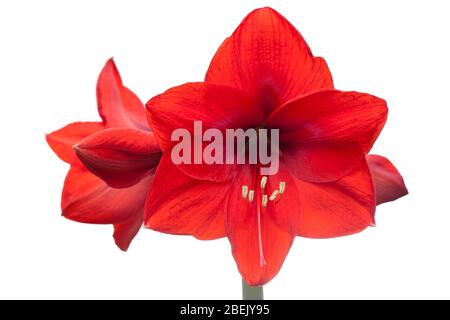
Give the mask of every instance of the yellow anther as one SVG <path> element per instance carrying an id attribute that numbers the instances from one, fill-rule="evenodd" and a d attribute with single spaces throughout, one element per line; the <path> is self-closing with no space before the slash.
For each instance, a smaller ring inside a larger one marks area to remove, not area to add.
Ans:
<path id="1" fill-rule="evenodd" d="M 281 196 L 284 193 L 286 185 L 286 182 L 282 181 L 280 181 L 279 184 L 279 192 Z"/>
<path id="2" fill-rule="evenodd" d="M 266 207 L 268 202 L 268 198 L 267 194 L 264 194 L 262 198 L 262 206 L 265 207 Z"/>
<path id="3" fill-rule="evenodd" d="M 261 179 L 261 184 L 260 184 L 261 186 L 262 191 L 265 187 L 267 182 L 267 176 L 263 176 Z"/>
<path id="4" fill-rule="evenodd" d="M 270 201 L 274 201 L 278 195 L 279 192 L 280 191 L 277 190 L 273 191 L 273 192 L 269 198 Z"/>
<path id="5" fill-rule="evenodd" d="M 245 198 L 247 197 L 248 193 L 249 189 L 248 191 L 248 186 L 244 185 L 243 187 L 242 185 L 242 198 L 246 199 Z"/>
<path id="6" fill-rule="evenodd" d="M 254 190 L 250 190 L 248 195 L 248 199 L 250 203 L 253 201 L 254 197 Z"/>

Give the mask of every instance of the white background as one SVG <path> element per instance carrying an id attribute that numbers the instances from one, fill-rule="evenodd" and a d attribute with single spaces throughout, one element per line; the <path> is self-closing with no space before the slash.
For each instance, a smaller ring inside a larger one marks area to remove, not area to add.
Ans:
<path id="1" fill-rule="evenodd" d="M 368 92 L 387 99 L 390 109 L 388 122 L 373 151 L 388 156 L 404 175 L 410 195 L 398 201 L 380 206 L 377 212 L 377 226 L 354 236 L 329 240 L 312 240 L 297 238 L 278 276 L 265 287 L 265 296 L 269 299 L 339 298 L 450 298 L 450 214 L 448 206 L 449 195 L 450 65 L 450 25 L 448 1 L 163 1 L 0 1 L 0 123 L 1 136 L 0 171 L 0 298 L 203 298 L 241 299 L 241 282 L 226 239 L 204 242 L 187 237 L 165 235 L 143 229 L 126 253 L 119 251 L 112 242 L 112 226 L 83 225 L 60 218 L 60 193 L 68 166 L 57 158 L 45 143 L 44 134 L 77 120 L 97 120 L 95 86 L 98 74 L 108 58 L 114 56 L 125 83 L 144 101 L 172 86 L 188 81 L 202 80 L 211 58 L 219 45 L 232 32 L 247 13 L 258 7 L 270 5 L 284 15 L 300 30 L 315 54 L 326 58 L 338 89 Z"/>

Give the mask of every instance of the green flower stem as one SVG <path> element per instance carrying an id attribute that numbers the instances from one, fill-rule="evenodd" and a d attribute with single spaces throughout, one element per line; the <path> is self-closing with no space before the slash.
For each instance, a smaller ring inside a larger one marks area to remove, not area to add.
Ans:
<path id="1" fill-rule="evenodd" d="M 242 286 L 243 300 L 263 300 L 263 286 L 255 286 L 257 287 L 249 286 L 243 279 L 242 282 Z"/>

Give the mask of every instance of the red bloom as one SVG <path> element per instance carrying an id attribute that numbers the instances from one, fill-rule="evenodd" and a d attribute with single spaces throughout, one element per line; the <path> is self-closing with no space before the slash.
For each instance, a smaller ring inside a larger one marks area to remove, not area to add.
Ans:
<path id="1" fill-rule="evenodd" d="M 153 188 L 148 197 L 145 210 L 145 226 L 158 231 L 176 234 L 189 234 L 201 239 L 212 239 L 228 236 L 241 276 L 251 285 L 261 285 L 272 279 L 280 269 L 295 236 L 322 238 L 341 236 L 358 232 L 374 223 L 375 197 L 371 174 L 365 158 L 385 123 L 387 112 L 386 101 L 367 94 L 334 90 L 331 75 L 324 60 L 313 56 L 307 44 L 299 33 L 286 19 L 269 7 L 251 12 L 232 35 L 223 43 L 214 57 L 204 83 L 190 83 L 171 89 L 147 102 L 148 117 L 160 146 L 165 153 L 157 170 Z M 280 171 L 275 175 L 261 178 L 258 168 L 262 165 L 214 165 L 188 164 L 174 165 L 170 159 L 171 133 L 181 127 L 193 132 L 193 121 L 202 120 L 204 129 L 273 128 L 280 130 Z M 374 166 L 375 181 L 381 181 L 382 172 L 399 173 Z M 401 185 L 387 183 L 380 190 L 381 194 Z M 254 191 L 251 197 L 244 192 L 244 187 Z"/>
<path id="2" fill-rule="evenodd" d="M 145 110 L 141 102 L 133 92 L 123 86 L 119 73 L 112 59 L 107 62 L 98 79 L 97 90 L 98 111 L 102 120 L 101 122 L 76 122 L 68 125 L 46 136 L 48 144 L 61 159 L 71 165 L 69 172 L 65 180 L 61 204 L 63 216 L 79 222 L 101 224 L 114 224 L 114 239 L 119 248 L 126 251 L 130 243 L 142 225 L 144 203 L 152 182 L 154 170 L 161 156 L 161 152 L 149 127 L 146 119 Z M 136 157 L 140 157 L 139 169 L 133 173 L 128 169 L 123 170 L 121 166 L 124 160 L 120 151 L 122 145 L 126 145 L 127 149 L 137 148 L 142 153 L 136 153 Z M 84 163 L 100 177 L 104 178 L 102 167 L 113 167 L 119 178 L 111 181 L 105 178 L 106 183 L 90 172 L 77 158 L 73 146 Z M 114 187 L 126 187 L 131 184 L 121 184 L 121 177 L 133 178 L 133 186 L 119 189 Z M 107 155 L 109 162 L 100 164 L 100 169 L 96 170 L 96 161 L 99 157 Z"/>
<path id="3" fill-rule="evenodd" d="M 400 174 L 388 160 L 380 156 L 366 156 L 384 125 L 387 114 L 386 101 L 367 94 L 334 90 L 332 78 L 324 59 L 313 56 L 305 41 L 294 27 L 270 7 L 251 12 L 230 38 L 226 39 L 212 60 L 205 82 L 187 84 L 170 89 L 147 103 L 147 116 L 155 134 L 148 128 L 141 103 L 132 92 L 123 87 L 118 73 L 112 61 L 108 62 L 100 77 L 98 87 L 99 113 L 104 121 L 95 123 L 74 123 L 47 136 L 49 144 L 62 159 L 71 164 L 63 192 L 62 207 L 64 216 L 77 221 L 115 224 L 115 241 L 124 251 L 141 226 L 145 210 L 145 227 L 172 234 L 189 234 L 201 239 L 214 239 L 227 236 L 231 243 L 233 254 L 243 278 L 251 285 L 261 285 L 273 278 L 280 269 L 295 236 L 318 238 L 335 237 L 359 232 L 374 222 L 375 205 L 402 197 L 407 191 Z M 277 175 L 261 176 L 258 169 L 263 165 L 174 164 L 170 158 L 173 145 L 171 135 L 175 129 L 184 128 L 193 132 L 193 122 L 201 120 L 204 128 L 229 129 L 267 128 L 280 130 L 280 167 Z M 159 164 L 151 191 L 147 196 L 155 168 Z M 162 157 L 158 144 L 166 152 Z"/>

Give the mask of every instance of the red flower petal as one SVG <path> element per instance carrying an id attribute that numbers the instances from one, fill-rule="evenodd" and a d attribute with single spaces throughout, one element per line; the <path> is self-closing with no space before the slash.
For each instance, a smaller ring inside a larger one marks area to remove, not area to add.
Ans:
<path id="1" fill-rule="evenodd" d="M 176 143 L 170 140 L 172 133 L 175 129 L 184 128 L 193 133 L 193 121 L 202 121 L 204 130 L 211 128 L 223 129 L 230 128 L 245 128 L 259 124 L 264 120 L 263 114 L 259 110 L 255 103 L 250 99 L 241 91 L 233 88 L 206 83 L 189 83 L 169 89 L 164 93 L 153 98 L 146 104 L 148 111 L 148 118 L 161 147 L 165 151 Z"/>
<path id="2" fill-rule="evenodd" d="M 295 179 L 300 201 L 299 211 L 300 215 L 298 220 L 297 229 L 298 235 L 311 238 L 326 238 L 342 236 L 352 234 L 361 231 L 370 225 L 374 223 L 375 203 L 375 198 L 370 173 L 364 160 L 356 170 L 349 175 L 337 181 L 326 183 L 312 183 Z"/>
<path id="3" fill-rule="evenodd" d="M 408 191 L 401 175 L 395 167 L 387 158 L 377 155 L 368 155 L 367 159 L 370 171 L 374 182 L 376 194 L 377 205 L 383 203 L 395 200 L 408 194 Z"/>
<path id="4" fill-rule="evenodd" d="M 110 186 L 119 188 L 131 186 L 138 182 L 158 165 L 161 155 L 161 151 L 152 132 L 125 128 L 112 128 L 97 132 L 81 141 L 75 148 L 78 157 L 89 170 L 104 180 Z"/>
<path id="5" fill-rule="evenodd" d="M 150 130 L 146 120 L 145 109 L 142 103 L 136 95 L 130 90 L 123 86 L 121 78 L 113 59 L 108 60 L 99 76 L 97 84 L 97 93 L 98 111 L 107 127 L 127 127 L 145 130 Z"/>
<path id="6" fill-rule="evenodd" d="M 199 239 L 206 240 L 215 239 L 225 236 L 225 230 L 224 226 L 225 218 L 225 206 L 227 191 L 231 182 L 212 182 L 193 179 L 180 172 L 172 162 L 169 155 L 165 154 L 162 158 L 156 173 L 152 190 L 150 192 L 146 203 L 145 212 L 145 226 L 156 231 L 172 234 L 192 235 Z"/>
<path id="7" fill-rule="evenodd" d="M 142 226 L 143 222 L 143 214 L 137 214 L 127 221 L 119 224 L 114 224 L 114 232 L 113 236 L 115 240 L 116 245 L 123 251 L 127 251 L 131 242 L 139 231 Z"/>
<path id="8" fill-rule="evenodd" d="M 49 145 L 59 158 L 68 163 L 72 163 L 76 157 L 73 146 L 86 137 L 96 132 L 104 129 L 105 127 L 102 123 L 98 122 L 76 122 L 68 125 L 62 128 L 51 133 L 46 135 L 46 140 Z"/>
<path id="9" fill-rule="evenodd" d="M 303 146 L 284 148 L 282 150 L 282 159 L 288 167 L 290 173 L 300 179 L 313 182 L 327 182 L 337 180 L 344 176 L 348 175 L 365 157 L 355 145 L 343 145 L 317 146 Z"/>
<path id="10" fill-rule="evenodd" d="M 370 149 L 378 136 L 387 118 L 387 109 L 385 100 L 366 94 L 351 92 L 343 92 L 335 90 L 322 91 L 290 101 L 270 115 L 267 121 L 269 127 L 280 129 L 280 142 L 285 152 L 286 161 L 290 167 L 291 172 L 301 179 L 316 182 L 324 182 L 336 180 L 348 174 Z M 289 161 L 292 157 L 296 161 Z"/>
<path id="11" fill-rule="evenodd" d="M 281 129 L 280 140 L 284 142 L 307 145 L 320 145 L 334 143 L 357 143 L 363 153 L 367 153 L 378 136 L 386 120 L 388 109 L 384 100 L 368 94 L 353 92 L 344 92 L 336 90 L 324 90 L 291 101 L 270 115 L 267 121 L 270 126 Z"/>
<path id="12" fill-rule="evenodd" d="M 259 186 L 260 178 L 250 166 L 240 166 L 239 174 L 235 178 L 228 197 L 227 228 L 227 234 L 230 241 L 234 258 L 242 277 L 248 284 L 253 286 L 266 284 L 278 273 L 291 246 L 295 235 L 292 228 L 287 228 L 295 207 L 290 207 L 296 191 L 295 187 L 290 189 L 290 194 L 284 193 L 278 200 L 268 200 L 267 208 L 262 206 L 262 193 Z M 250 189 L 255 190 L 253 202 L 249 202 L 249 196 L 242 198 L 242 187 L 246 185 Z M 274 186 L 269 183 L 266 186 L 271 192 Z M 288 191 L 288 184 L 286 190 Z"/>
<path id="13" fill-rule="evenodd" d="M 62 195 L 62 201 L 61 205 L 63 214 L 68 219 L 80 222 L 100 224 L 115 224 L 125 222 L 138 215 L 143 215 L 143 211 L 145 200 L 151 184 L 152 176 L 148 176 L 135 185 L 125 189 L 117 189 L 109 187 L 105 182 L 91 173 L 81 165 L 72 165 L 72 166 L 66 178 Z"/>
<path id="14" fill-rule="evenodd" d="M 202 128 L 203 132 L 210 128 L 220 129 L 224 135 L 225 129 L 244 128 L 254 127 L 262 123 L 264 119 L 264 115 L 254 102 L 239 90 L 233 88 L 204 83 L 189 83 L 170 89 L 164 93 L 151 99 L 147 104 L 149 122 L 154 131 L 160 146 L 166 152 L 179 142 L 171 141 L 171 135 L 176 129 L 183 128 L 190 132 L 191 149 L 193 150 L 194 121 L 202 121 Z M 217 181 L 225 181 L 232 178 L 234 166 L 221 164 L 217 165 L 195 164 L 180 164 L 179 169 L 193 178 Z M 193 159 L 194 150 L 191 154 Z"/>
<path id="15" fill-rule="evenodd" d="M 333 81 L 326 63 L 323 58 L 314 58 L 307 44 L 299 32 L 282 15 L 270 8 L 262 8 L 251 12 L 242 22 L 233 34 L 224 41 L 213 58 L 206 76 L 206 81 L 235 87 L 254 94 L 267 113 L 271 111 L 294 97 L 322 89 L 333 88 Z"/>

